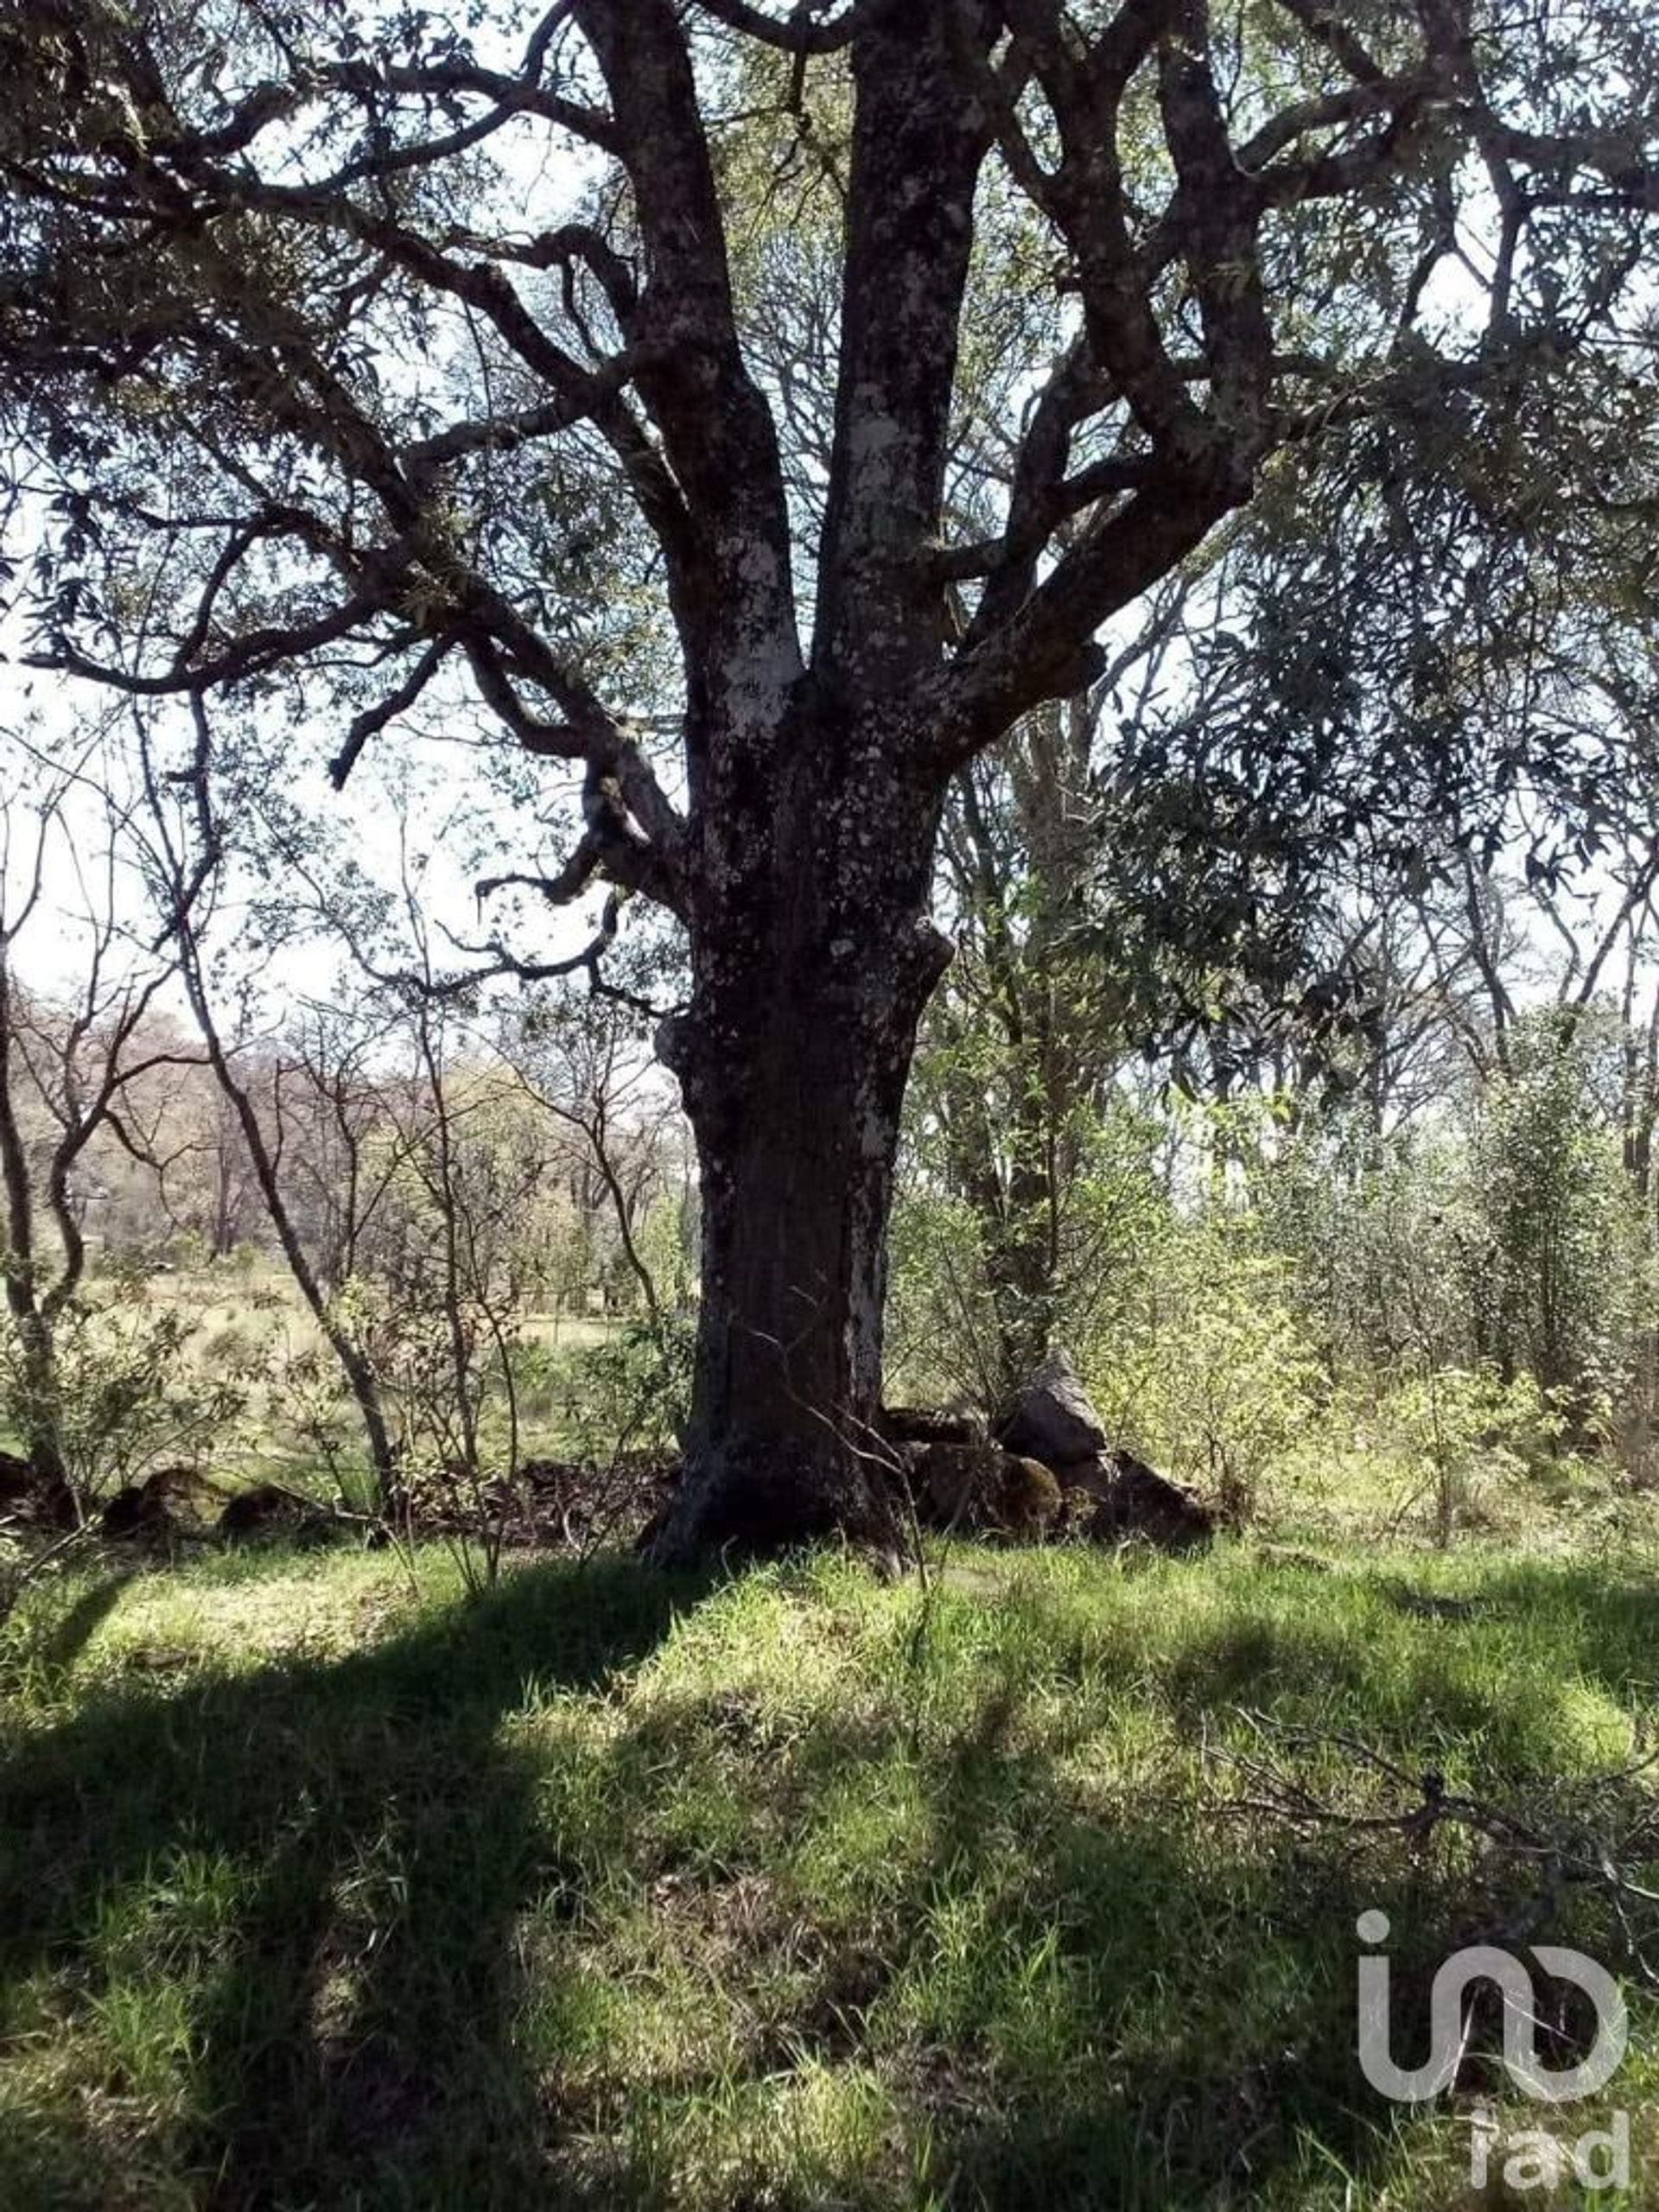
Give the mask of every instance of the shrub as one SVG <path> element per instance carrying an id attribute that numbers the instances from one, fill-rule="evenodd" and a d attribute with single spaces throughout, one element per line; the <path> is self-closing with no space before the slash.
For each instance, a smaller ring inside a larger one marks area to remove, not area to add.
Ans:
<path id="1" fill-rule="evenodd" d="M 1100 1348 L 1089 1376 L 1109 1429 L 1198 1488 L 1224 1518 L 1237 1523 L 1257 1516 L 1271 1472 L 1311 1420 L 1321 1389 L 1322 1370 L 1288 1297 L 1288 1272 L 1281 1258 L 1262 1249 L 1254 1217 L 1213 1211 L 1179 1224 L 1161 1243 L 1140 1325 Z"/>
<path id="2" fill-rule="evenodd" d="M 106 1280 L 59 1315 L 54 1332 L 55 1403 L 49 1412 L 58 1435 L 66 1477 L 82 1502 L 94 1502 L 171 1460 L 195 1464 L 235 1433 L 246 1410 L 259 1364 L 258 1355 L 241 1344 L 208 1362 L 194 1357 L 192 1347 L 200 1325 L 190 1313 L 173 1301 L 154 1306 L 144 1299 L 141 1284 L 123 1276 Z M 22 1436 L 37 1433 L 48 1414 L 30 1402 L 24 1366 L 15 1333 L 0 1329 L 0 1419 Z"/>
<path id="3" fill-rule="evenodd" d="M 677 1448 L 682 1444 L 690 1412 L 696 1332 L 696 1313 L 682 1311 L 664 1314 L 658 1323 L 644 1318 L 630 1319 L 605 1340 L 572 1354 L 565 1371 L 563 1423 L 569 1446 L 579 1456 L 606 1462 L 627 1451 Z"/>

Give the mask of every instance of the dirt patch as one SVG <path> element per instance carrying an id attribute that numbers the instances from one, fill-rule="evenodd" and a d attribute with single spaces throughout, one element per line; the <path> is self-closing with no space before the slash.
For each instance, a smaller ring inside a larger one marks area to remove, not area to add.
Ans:
<path id="1" fill-rule="evenodd" d="M 498 1478 L 474 1487 L 459 1473 L 441 1474 L 412 1494 L 407 1503 L 407 1529 L 412 1535 L 480 1536 L 494 1533 L 506 1548 L 586 1552 L 605 1546 L 632 1544 L 665 1508 L 678 1477 L 678 1461 L 669 1452 L 636 1452 L 604 1464 L 540 1458 L 526 1460 L 512 1480 Z"/>

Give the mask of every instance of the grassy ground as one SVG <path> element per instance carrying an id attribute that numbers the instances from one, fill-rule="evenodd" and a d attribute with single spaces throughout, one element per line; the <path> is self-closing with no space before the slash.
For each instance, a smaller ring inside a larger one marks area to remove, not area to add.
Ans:
<path id="1" fill-rule="evenodd" d="M 1337 1731 L 1510 1808 L 1555 1812 L 1588 1796 L 1609 1833 L 1638 1834 L 1652 1810 L 1644 1776 L 1592 1782 L 1630 1760 L 1659 1693 L 1659 1571 L 1466 1554 L 1351 1557 L 1324 1571 L 1236 1546 L 1191 1562 L 960 1550 L 930 1597 L 834 1560 L 704 1588 L 619 1563 L 528 1566 L 470 1605 L 440 1555 L 421 1560 L 415 1593 L 385 1554 L 233 1559 L 58 1589 L 11 1625 L 0 1668 L 0 2206 L 10 2211 L 681 2206 L 1294 2207 L 1434 2212 L 1465 2201 L 1467 2109 L 1400 2116 L 1363 2084 L 1354 2055 L 1355 1916 L 1380 1906 L 1394 1922 L 1401 2059 L 1421 2056 L 1427 1980 L 1448 1948 L 1516 1928 L 1540 1892 L 1536 1865 L 1443 1830 L 1421 1848 L 1394 1829 L 1299 1827 L 1251 1808 L 1266 1786 L 1221 1755 L 1263 1757 L 1326 1802 L 1374 1814 L 1411 1797 L 1340 1744 L 1259 1729 Z M 1638 2174 L 1629 2204 L 1659 2202 L 1659 2028 L 1635 1999 L 1632 2050 L 1602 2105 L 1572 2108 L 1573 2134 L 1614 2103 L 1629 2109 Z M 1531 1930 L 1612 1955 L 1594 1901 L 1567 1892 Z"/>

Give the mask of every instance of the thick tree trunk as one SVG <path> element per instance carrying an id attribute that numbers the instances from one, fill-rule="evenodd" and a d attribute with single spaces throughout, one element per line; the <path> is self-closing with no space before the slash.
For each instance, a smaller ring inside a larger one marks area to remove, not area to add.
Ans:
<path id="1" fill-rule="evenodd" d="M 681 1085 L 697 1142 L 702 1192 L 702 1294 L 691 1421 L 683 1483 L 655 1548 L 663 1560 L 770 1554 L 831 1534 L 890 1554 L 901 1541 L 903 1518 L 878 1430 L 887 1230 L 902 1104 L 920 1013 L 950 953 L 925 912 L 937 810 L 932 794 L 873 791 L 854 772 L 837 791 L 808 772 L 781 807 L 772 861 L 693 925 L 694 1000 L 661 1042 Z"/>
<path id="2" fill-rule="evenodd" d="M 703 1186 L 702 1299 L 687 1470 L 664 1551 L 766 1553 L 836 1530 L 884 1548 L 893 1536 L 887 1484 L 876 1459 L 886 1235 L 909 1039 L 897 1030 L 880 1038 L 842 1009 L 817 1005 L 770 1025 L 749 1052 L 712 1077 L 695 1116 Z"/>

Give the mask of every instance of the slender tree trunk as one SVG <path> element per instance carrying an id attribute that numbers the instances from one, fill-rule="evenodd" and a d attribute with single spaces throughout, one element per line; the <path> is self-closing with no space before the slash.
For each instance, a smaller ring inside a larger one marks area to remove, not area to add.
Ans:
<path id="1" fill-rule="evenodd" d="M 996 1321 L 998 1372 L 993 1379 L 993 1411 L 999 1416 L 1010 1412 L 1021 1389 L 1053 1348 L 1058 1318 L 1059 1291 L 1055 1214 L 1062 1198 L 1056 1178 L 1039 1148 L 1045 1132 L 1027 1126 L 1038 1116 L 1017 1109 L 1003 1218 L 991 1224 L 986 1254 L 987 1282 Z"/>
<path id="2" fill-rule="evenodd" d="M 32 1465 L 42 1495 L 67 1505 L 73 1495 L 63 1450 L 55 1345 L 51 1325 L 31 1303 L 13 1299 L 10 1302 L 13 1327 L 18 1347 L 22 1402 L 16 1411 L 25 1454 Z"/>
<path id="3" fill-rule="evenodd" d="M 69 1505 L 73 1501 L 62 1447 L 57 1363 L 51 1313 L 41 1296 L 35 1234 L 35 1212 L 25 1141 L 12 1080 L 12 984 L 9 945 L 0 939 L 0 1185 L 5 1199 L 4 1218 L 0 1224 L 0 1274 L 3 1274 L 6 1305 L 16 1347 L 21 1398 L 16 1414 L 24 1447 L 44 1493 Z"/>
<path id="4" fill-rule="evenodd" d="M 247 1090 L 235 1074 L 213 1012 L 202 972 L 200 947 L 188 935 L 188 927 L 181 929 L 181 972 L 213 1074 L 241 1134 L 268 1216 L 295 1282 L 339 1364 L 361 1418 L 369 1460 L 381 1504 L 388 1513 L 396 1510 L 402 1493 L 397 1457 L 385 1416 L 378 1379 L 370 1359 L 339 1321 L 307 1253 L 283 1192 L 277 1165 Z"/>
<path id="5" fill-rule="evenodd" d="M 835 1532 L 885 1554 L 896 1550 L 901 1522 L 878 1433 L 887 1236 L 903 1100 L 920 1013 L 950 953 L 925 912 L 938 804 L 933 791 L 870 790 L 842 758 L 821 760 L 777 806 L 771 864 L 734 885 L 716 911 L 693 921 L 693 1005 L 660 1040 L 681 1085 L 697 1144 L 702 1182 L 702 1298 L 685 1475 L 656 1549 L 661 1559 L 768 1554 Z"/>

